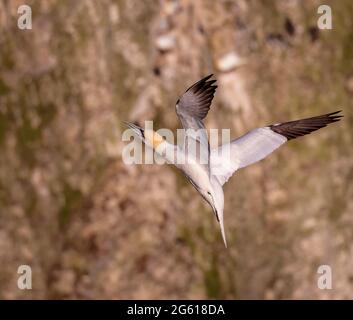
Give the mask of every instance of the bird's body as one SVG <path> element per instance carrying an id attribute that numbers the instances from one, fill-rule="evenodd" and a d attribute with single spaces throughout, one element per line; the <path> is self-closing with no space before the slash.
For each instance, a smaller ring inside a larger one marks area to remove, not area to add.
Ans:
<path id="1" fill-rule="evenodd" d="M 194 84 L 181 96 L 176 105 L 176 111 L 185 130 L 184 143 L 182 147 L 170 143 L 157 133 L 152 130 L 145 130 L 128 122 L 129 127 L 149 146 L 169 163 L 173 164 L 180 169 L 191 183 L 211 207 L 220 225 L 222 236 L 226 247 L 223 213 L 224 207 L 224 199 L 223 186 L 233 174 L 237 170 L 261 160 L 287 141 L 312 132 L 321 128 L 332 122 L 339 121 L 342 116 L 338 115 L 338 111 L 320 116 L 276 124 L 254 129 L 237 139 L 211 150 L 203 121 L 208 112 L 216 89 L 215 80 L 209 80 L 213 75 L 209 75 Z"/>

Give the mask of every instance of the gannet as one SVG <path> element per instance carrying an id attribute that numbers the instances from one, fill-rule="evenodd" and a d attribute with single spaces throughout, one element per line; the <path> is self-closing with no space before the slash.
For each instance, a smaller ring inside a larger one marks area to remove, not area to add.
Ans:
<path id="1" fill-rule="evenodd" d="M 242 136 L 218 147 L 211 149 L 203 121 L 208 113 L 217 87 L 216 80 L 210 80 L 212 74 L 200 80 L 187 89 L 183 95 L 176 102 L 176 112 L 185 131 L 184 144 L 180 146 L 170 143 L 156 131 L 144 129 L 132 123 L 125 122 L 144 143 L 153 148 L 155 152 L 168 162 L 173 164 L 180 169 L 191 183 L 211 207 L 219 223 L 225 247 L 227 247 L 224 225 L 224 199 L 223 186 L 236 171 L 262 160 L 287 141 L 303 136 L 324 127 L 329 124 L 340 120 L 343 116 L 338 114 L 342 111 L 333 112 L 318 116 L 292 121 L 273 124 L 251 130 Z M 188 145 L 197 144 L 199 155 L 188 151 Z M 202 133 L 195 134 L 197 130 Z"/>

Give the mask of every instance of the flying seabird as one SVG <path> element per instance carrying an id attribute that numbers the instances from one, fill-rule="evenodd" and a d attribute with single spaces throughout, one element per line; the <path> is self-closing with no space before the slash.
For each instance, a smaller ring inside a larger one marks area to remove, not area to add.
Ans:
<path id="1" fill-rule="evenodd" d="M 287 141 L 310 133 L 324 127 L 329 124 L 340 120 L 341 116 L 338 111 L 314 117 L 270 125 L 252 130 L 240 137 L 216 148 L 210 149 L 207 133 L 203 121 L 207 115 L 217 87 L 215 84 L 216 80 L 208 80 L 213 76 L 212 74 L 191 85 L 177 101 L 176 106 L 176 112 L 185 131 L 184 145 L 180 146 L 169 143 L 163 137 L 153 130 L 146 130 L 132 123 L 125 122 L 144 143 L 152 147 L 160 156 L 180 169 L 191 183 L 211 207 L 220 225 L 222 237 L 225 245 L 227 247 L 225 234 L 223 213 L 224 209 L 224 199 L 223 186 L 236 171 L 263 159 Z M 187 151 L 190 144 L 197 144 L 199 156 Z M 180 160 L 175 162 L 175 156 Z M 184 159 L 188 161 L 179 161 Z"/>

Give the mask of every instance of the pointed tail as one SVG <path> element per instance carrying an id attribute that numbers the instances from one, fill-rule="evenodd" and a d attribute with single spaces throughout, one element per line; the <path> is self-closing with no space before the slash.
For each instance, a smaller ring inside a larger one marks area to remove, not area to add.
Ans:
<path id="1" fill-rule="evenodd" d="M 219 222 L 221 230 L 222 237 L 226 248 L 227 248 L 227 244 L 225 232 L 223 218 L 223 214 L 222 217 L 218 217 L 220 218 Z"/>

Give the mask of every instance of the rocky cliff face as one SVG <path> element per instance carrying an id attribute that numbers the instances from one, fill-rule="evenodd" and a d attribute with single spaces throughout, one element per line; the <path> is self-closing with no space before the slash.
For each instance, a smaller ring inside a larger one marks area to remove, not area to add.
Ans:
<path id="1" fill-rule="evenodd" d="M 352 148 L 353 47 L 353 6 L 351 1 L 326 1 L 332 8 L 333 30 L 318 30 L 317 25 L 319 1 L 216 1 L 71 1 L 29 1 L 33 14 L 33 30 L 18 30 L 17 25 L 17 8 L 23 2 L 2 0 L 0 4 L 0 232 L 0 298 L 267 298 L 352 298 L 353 229 Z M 225 218 L 229 249 L 224 248 L 216 222 L 209 208 L 179 173 L 169 166 L 147 165 L 127 166 L 121 160 L 123 120 L 137 121 L 154 120 L 155 126 L 176 129 L 179 125 L 174 110 L 175 101 L 185 88 L 208 73 L 215 73 L 219 87 L 206 123 L 209 128 L 231 128 L 234 138 L 253 127 L 343 109 L 344 121 L 312 135 L 290 143 L 262 162 L 237 173 L 225 187 Z M 33 289 L 29 291 L 17 289 L 17 267 L 22 264 L 31 265 L 33 274 Z M 317 289 L 317 268 L 323 264 L 332 266 L 333 290 Z"/>

